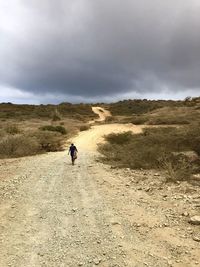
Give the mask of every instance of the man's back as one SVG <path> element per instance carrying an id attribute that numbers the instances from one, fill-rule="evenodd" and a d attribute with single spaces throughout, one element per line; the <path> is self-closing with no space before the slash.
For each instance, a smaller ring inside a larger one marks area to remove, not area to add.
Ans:
<path id="1" fill-rule="evenodd" d="M 70 149 L 70 153 L 73 154 L 74 154 L 75 150 L 76 152 L 77 150 L 76 146 L 72 145 L 71 144 L 69 151 Z"/>

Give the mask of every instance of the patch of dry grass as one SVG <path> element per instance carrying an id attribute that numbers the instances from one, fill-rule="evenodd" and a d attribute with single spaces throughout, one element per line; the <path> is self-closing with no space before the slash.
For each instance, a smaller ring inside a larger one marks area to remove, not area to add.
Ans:
<path id="1" fill-rule="evenodd" d="M 137 125 L 141 125 L 145 124 L 150 125 L 184 125 L 193 123 L 195 120 L 196 122 L 200 121 L 200 102 L 199 97 L 191 101 L 185 100 L 187 101 L 166 101 L 160 100 L 156 101 L 140 100 L 133 100 L 121 101 L 110 105 L 110 109 L 113 115 L 114 115 L 113 119 L 121 116 L 121 123 L 132 123 Z"/>
<path id="2" fill-rule="evenodd" d="M 90 106 L 82 104 L 76 105 L 65 103 L 58 105 L 39 105 L 41 106 L 25 105 L 0 104 L 0 158 L 8 158 L 19 157 L 38 154 L 53 151 L 58 151 L 62 150 L 67 139 L 79 132 L 81 128 L 87 126 L 86 122 L 90 120 L 94 116 Z"/>
<path id="3" fill-rule="evenodd" d="M 40 130 L 45 131 L 58 132 L 64 135 L 68 134 L 67 133 L 67 130 L 65 129 L 66 128 L 60 125 L 55 126 L 51 125 L 46 125 L 41 127 L 40 126 Z"/>
<path id="4" fill-rule="evenodd" d="M 104 160 L 113 165 L 120 167 L 126 167 L 134 169 L 165 169 L 170 180 L 182 180 L 189 179 L 191 174 L 200 171 L 198 155 L 195 160 L 191 160 L 188 155 L 180 152 L 191 150 L 196 152 L 200 157 L 200 126 L 195 125 L 191 128 L 186 126 L 178 128 L 171 127 L 165 128 L 146 128 L 142 134 L 133 135 L 131 132 L 127 132 L 118 134 L 111 134 L 105 137 L 107 142 L 99 147 L 100 152 L 104 155 Z"/>
<path id="5" fill-rule="evenodd" d="M 79 130 L 82 131 L 86 131 L 90 129 L 92 127 L 88 124 L 82 124 L 84 125 L 80 125 Z"/>

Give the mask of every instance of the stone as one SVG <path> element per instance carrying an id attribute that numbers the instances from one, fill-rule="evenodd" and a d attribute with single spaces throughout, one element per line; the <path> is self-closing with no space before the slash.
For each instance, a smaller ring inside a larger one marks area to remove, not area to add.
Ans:
<path id="1" fill-rule="evenodd" d="M 190 218 L 189 223 L 193 224 L 194 225 L 200 225 L 200 216 L 194 216 Z"/>
<path id="2" fill-rule="evenodd" d="M 75 212 L 77 211 L 77 208 L 72 208 L 72 211 Z"/>
<path id="3" fill-rule="evenodd" d="M 149 187 L 144 190 L 147 192 L 148 192 L 152 189 Z"/>
<path id="4" fill-rule="evenodd" d="M 102 260 L 97 258 L 93 260 L 93 261 L 95 265 L 99 265 L 101 261 Z"/>
<path id="5" fill-rule="evenodd" d="M 115 225 L 121 225 L 121 223 L 117 221 L 114 221 L 110 224 Z"/>
<path id="6" fill-rule="evenodd" d="M 193 240 L 197 242 L 200 242 L 200 237 L 196 236 L 193 236 Z"/>
<path id="7" fill-rule="evenodd" d="M 184 212 L 183 211 L 182 216 L 188 217 L 189 215 L 189 213 L 188 212 Z"/>
<path id="8" fill-rule="evenodd" d="M 45 256 L 44 255 L 44 253 L 40 252 L 38 252 L 38 255 L 41 257 Z"/>
<path id="9" fill-rule="evenodd" d="M 169 224 L 168 223 L 164 223 L 163 226 L 164 227 L 169 227 Z"/>

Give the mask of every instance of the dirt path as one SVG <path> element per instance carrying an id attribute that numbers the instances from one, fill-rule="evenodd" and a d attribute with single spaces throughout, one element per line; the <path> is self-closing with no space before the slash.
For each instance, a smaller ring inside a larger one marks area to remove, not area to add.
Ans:
<path id="1" fill-rule="evenodd" d="M 101 107 L 92 107 L 93 112 L 99 116 L 99 118 L 95 120 L 91 121 L 90 120 L 90 124 L 97 122 L 100 122 L 105 121 L 106 118 L 111 116 L 111 115 L 110 111 L 107 110 Z"/>
<path id="2" fill-rule="evenodd" d="M 113 133 L 118 133 L 127 131 L 131 131 L 134 133 L 141 133 L 143 127 L 130 124 L 106 124 L 102 125 L 97 125 L 93 126 L 87 131 L 80 132 L 79 136 L 74 138 L 73 142 L 77 144 L 78 147 L 80 147 L 85 150 L 90 151 L 96 151 L 97 147 L 98 144 L 104 142 L 104 135 L 106 135 L 115 132 Z"/>
<path id="3" fill-rule="evenodd" d="M 93 127 L 89 131 L 80 133 L 74 140 L 79 150 L 79 156 L 76 166 L 71 166 L 66 151 L 12 160 L 0 161 L 1 170 L 0 175 L 0 263 L 0 267 L 37 267 L 42 266 L 51 267 L 71 267 L 80 266 L 91 267 L 95 266 L 106 267 L 142 267 L 146 266 L 159 267 L 172 266 L 179 267 L 200 266 L 199 255 L 199 243 L 193 240 L 193 236 L 198 235 L 199 228 L 189 225 L 186 218 L 181 215 L 185 210 L 195 214 L 196 199 L 198 202 L 199 191 L 194 191 L 194 187 L 175 185 L 169 188 L 161 182 L 163 177 L 154 172 L 150 172 L 112 169 L 98 161 L 98 154 L 96 150 L 96 143 L 102 141 L 102 135 L 114 131 L 123 131 L 131 128 L 127 125 L 102 125 Z M 142 128 L 133 126 L 131 130 L 138 133 Z"/>

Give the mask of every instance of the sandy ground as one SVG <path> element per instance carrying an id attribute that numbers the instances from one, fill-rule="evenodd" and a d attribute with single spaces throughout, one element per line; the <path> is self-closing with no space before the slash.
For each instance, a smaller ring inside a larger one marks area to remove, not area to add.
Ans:
<path id="1" fill-rule="evenodd" d="M 99 116 L 99 118 L 95 120 L 91 121 L 90 120 L 90 124 L 92 124 L 96 122 L 100 122 L 105 121 L 106 118 L 111 116 L 111 115 L 110 111 L 107 110 L 103 108 L 99 107 L 92 107 L 93 112 Z"/>
<path id="2" fill-rule="evenodd" d="M 66 267 L 82 266 L 91 267 L 95 266 L 108 267 L 142 267 L 146 266 L 159 267 L 171 266 L 180 267 L 187 267 L 200 266 L 200 243 L 194 240 L 198 238 L 199 232 L 199 226 L 193 226 L 188 223 L 188 216 L 198 213 L 199 189 L 187 184 L 170 186 L 163 183 L 163 175 L 153 172 L 122 170 L 112 169 L 98 161 L 97 143 L 102 141 L 103 135 L 112 132 L 131 130 L 136 133 L 142 131 L 141 127 L 111 124 L 94 126 L 88 131 L 82 132 L 73 140 L 77 146 L 79 151 L 78 159 L 75 166 L 71 166 L 70 161 L 66 151 L 19 159 L 1 160 L 0 165 L 1 170 L 0 175 L 0 266 L 25 267 L 53 266 Z M 185 211 L 190 214 L 182 215 Z"/>

